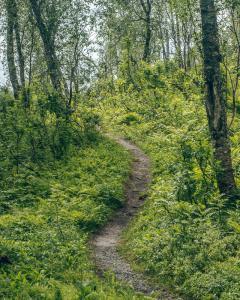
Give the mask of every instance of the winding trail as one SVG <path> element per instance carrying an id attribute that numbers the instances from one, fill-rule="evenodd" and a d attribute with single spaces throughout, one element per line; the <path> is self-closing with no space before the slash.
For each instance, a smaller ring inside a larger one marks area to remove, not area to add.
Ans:
<path id="1" fill-rule="evenodd" d="M 132 170 L 129 178 L 125 186 L 125 191 L 126 205 L 114 215 L 114 219 L 107 224 L 99 233 L 94 236 L 91 242 L 94 254 L 94 256 L 97 268 L 102 272 L 107 271 L 112 271 L 115 275 L 117 279 L 126 282 L 134 288 L 138 292 L 148 295 L 155 291 L 160 292 L 161 296 L 157 299 L 171 300 L 174 299 L 167 290 L 155 288 L 149 285 L 141 274 L 134 272 L 126 261 L 120 255 L 117 250 L 121 237 L 122 232 L 127 226 L 130 221 L 138 211 L 143 204 L 146 197 L 146 193 L 151 179 L 150 174 L 150 162 L 148 157 L 134 144 L 122 138 L 112 138 L 131 153 L 133 157 Z"/>

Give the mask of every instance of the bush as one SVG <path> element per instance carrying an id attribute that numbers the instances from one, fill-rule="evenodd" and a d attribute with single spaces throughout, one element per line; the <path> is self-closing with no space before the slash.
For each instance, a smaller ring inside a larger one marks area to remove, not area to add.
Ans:
<path id="1" fill-rule="evenodd" d="M 123 202 L 123 184 L 129 172 L 129 157 L 127 152 L 113 142 L 98 135 L 95 142 L 86 140 L 80 147 L 70 146 L 69 155 L 48 165 L 44 163 L 40 165 L 35 164 L 32 171 L 22 168 L 20 173 L 3 182 L 5 186 L 5 190 L 1 192 L 5 203 L 9 204 L 8 210 L 2 210 L 0 217 L 0 298 L 7 299 L 87 299 L 106 299 L 106 297 L 114 299 L 132 299 L 136 296 L 132 290 L 115 282 L 113 278 L 101 282 L 94 273 L 94 267 L 90 261 L 87 247 L 88 235 L 99 227 L 104 225 L 117 207 Z M 143 299 L 140 295 L 137 299 Z"/>

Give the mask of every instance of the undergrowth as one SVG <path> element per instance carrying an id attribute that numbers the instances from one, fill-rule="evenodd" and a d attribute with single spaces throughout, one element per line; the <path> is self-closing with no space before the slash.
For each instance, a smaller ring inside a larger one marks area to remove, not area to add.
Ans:
<path id="1" fill-rule="evenodd" d="M 50 89 L 42 94 L 40 87 L 31 91 L 31 100 L 28 107 L 23 106 L 21 101 L 15 101 L 10 93 L 4 90 L 0 91 L 0 219 L 0 299 L 17 299 L 21 300 L 34 299 L 61 300 L 100 299 L 144 299 L 144 297 L 136 295 L 132 289 L 127 286 L 116 281 L 113 275 L 107 274 L 104 278 L 99 279 L 92 261 L 88 243 L 91 235 L 104 225 L 115 211 L 124 204 L 124 184 L 129 175 L 131 158 L 128 152 L 114 142 L 100 134 L 95 128 L 99 123 L 99 116 L 93 113 L 92 109 L 83 105 L 69 114 L 58 95 Z"/>
<path id="2" fill-rule="evenodd" d="M 104 117 L 104 127 L 107 131 L 112 130 L 127 137 L 135 142 L 150 156 L 152 163 L 152 181 L 147 202 L 140 214 L 129 227 L 124 236 L 124 242 L 121 250 L 134 266 L 147 274 L 158 284 L 165 285 L 179 293 L 186 299 L 214 300 L 212 299 L 233 300 L 240 299 L 240 253 L 239 249 L 240 237 L 240 214 L 238 210 L 232 211 L 226 208 L 225 201 L 218 192 L 214 175 L 214 167 L 208 132 L 206 115 L 204 109 L 201 77 L 194 72 L 187 74 L 171 65 L 166 68 L 160 64 L 153 66 L 144 64 L 133 73 L 130 81 L 126 75 L 128 67 L 123 64 L 121 68 L 122 74 L 109 89 L 103 82 L 99 82 L 96 88 L 97 94 L 93 91 L 92 98 L 96 105 L 96 111 Z M 240 165 L 239 146 L 240 139 L 239 130 L 239 122 L 235 121 L 235 126 L 232 130 L 233 159 L 236 176 L 239 184 L 239 169 Z"/>

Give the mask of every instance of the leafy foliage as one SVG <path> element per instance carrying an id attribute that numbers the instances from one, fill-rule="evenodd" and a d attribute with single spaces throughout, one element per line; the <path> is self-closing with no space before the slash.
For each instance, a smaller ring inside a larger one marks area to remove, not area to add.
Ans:
<path id="1" fill-rule="evenodd" d="M 0 298 L 7 299 L 106 299 L 110 297 L 118 299 L 132 299 L 134 292 L 126 286 L 121 286 L 112 276 L 106 277 L 106 282 L 100 281 L 94 273 L 94 268 L 89 259 L 90 255 L 87 245 L 89 235 L 105 224 L 116 208 L 123 206 L 123 187 L 125 179 L 128 175 L 130 159 L 128 153 L 114 143 L 100 135 L 95 129 L 100 120 L 90 109 L 84 106 L 67 118 L 60 112 L 56 111 L 57 105 L 53 104 L 53 98 L 58 101 L 54 95 L 40 94 L 34 96 L 29 108 L 22 107 L 21 102 L 15 102 L 8 93 L 2 92 L 1 96 L 0 123 L 0 134 L 1 138 L 0 149 L 1 154 L 0 167 L 1 184 L 0 201 Z"/>
<path id="2" fill-rule="evenodd" d="M 106 278 L 106 283 L 100 282 L 94 274 L 94 270 L 89 258 L 89 251 L 86 246 L 89 234 L 105 223 L 116 207 L 123 203 L 123 183 L 128 174 L 129 156 L 122 148 L 109 140 L 99 136 L 94 142 L 88 142 L 79 148 L 73 147 L 69 153 L 68 159 L 57 161 L 50 167 L 44 164 L 30 175 L 35 179 L 25 185 L 25 181 L 19 180 L 16 184 L 19 190 L 23 190 L 29 199 L 33 199 L 26 206 L 17 207 L 13 204 L 10 211 L 3 212 L 0 218 L 1 241 L 0 246 L 0 266 L 1 270 L 0 281 L 1 286 L 0 297 L 6 299 L 110 299 L 132 299 L 133 293 L 131 289 L 121 287 L 111 276 Z M 41 181 L 49 192 L 44 193 L 35 182 Z M 15 197 L 11 194 L 16 203 L 19 204 Z M 20 200 L 22 195 L 17 194 Z"/>
<path id="3" fill-rule="evenodd" d="M 152 159 L 152 182 L 147 203 L 140 214 L 125 233 L 122 249 L 124 255 L 133 263 L 137 269 L 143 270 L 157 282 L 167 285 L 183 295 L 188 299 L 239 299 L 239 292 L 240 270 L 239 233 L 240 215 L 238 211 L 226 210 L 225 200 L 219 195 L 214 177 L 211 147 L 209 141 L 206 120 L 201 91 L 201 78 L 196 77 L 196 73 L 188 74 L 176 69 L 174 78 L 172 77 L 174 65 L 165 68 L 162 64 L 152 66 L 143 64 L 132 77 L 138 88 L 125 81 L 125 73 L 115 83 L 114 92 L 109 93 L 103 90 L 103 96 L 97 111 L 103 114 L 105 128 L 122 133 L 140 145 Z M 239 165 L 239 135 L 237 125 L 234 129 L 233 148 L 234 167 L 237 172 Z"/>

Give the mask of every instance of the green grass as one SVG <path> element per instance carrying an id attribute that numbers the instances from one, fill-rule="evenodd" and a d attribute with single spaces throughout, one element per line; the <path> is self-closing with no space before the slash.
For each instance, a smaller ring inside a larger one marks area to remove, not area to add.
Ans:
<path id="1" fill-rule="evenodd" d="M 114 211 L 123 204 L 123 185 L 129 173 L 130 156 L 124 149 L 104 137 L 98 137 L 95 141 L 71 150 L 66 159 L 30 170 L 25 170 L 5 182 L 5 189 L 2 193 L 9 204 L 5 211 L 3 204 L 0 219 L 0 299 L 64 299 L 68 300 L 75 299 L 143 299 L 142 295 L 138 296 L 129 288 L 117 282 L 112 275 L 108 275 L 104 280 L 100 280 L 95 274 L 88 247 L 88 242 L 90 235 L 105 224 Z"/>

